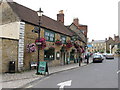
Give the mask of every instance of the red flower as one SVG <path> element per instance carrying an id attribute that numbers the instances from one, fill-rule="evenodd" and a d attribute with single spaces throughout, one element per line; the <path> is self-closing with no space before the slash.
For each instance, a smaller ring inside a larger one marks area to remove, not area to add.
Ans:
<path id="1" fill-rule="evenodd" d="M 27 52 L 35 52 L 36 50 L 36 46 L 33 42 L 32 44 L 27 44 Z"/>
<path id="2" fill-rule="evenodd" d="M 62 45 L 62 42 L 60 40 L 56 40 L 55 44 L 58 45 Z"/>
<path id="3" fill-rule="evenodd" d="M 38 42 L 42 44 L 38 45 L 39 46 L 41 50 L 45 48 L 46 47 L 46 43 L 45 38 L 40 38 L 40 40 L 36 40 L 35 42 Z"/>
<path id="4" fill-rule="evenodd" d="M 67 49 L 68 48 L 71 48 L 73 46 L 71 41 L 69 39 L 66 44 Z"/>

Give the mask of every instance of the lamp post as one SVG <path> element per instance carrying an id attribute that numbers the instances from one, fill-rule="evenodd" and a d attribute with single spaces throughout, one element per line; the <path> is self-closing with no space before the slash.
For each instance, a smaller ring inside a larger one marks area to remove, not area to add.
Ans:
<path id="1" fill-rule="evenodd" d="M 38 12 L 37 10 L 37 12 L 39 19 L 39 23 L 38 21 L 39 25 L 38 36 L 38 42 L 40 39 L 40 31 L 41 27 L 40 26 L 41 22 L 41 18 L 43 11 L 42 12 L 41 7 Z M 39 43 L 38 46 L 38 55 L 37 68 L 37 74 L 39 74 L 38 69 L 39 71 L 39 64 L 40 54 L 39 56 L 40 52 L 40 44 L 42 43 Z"/>

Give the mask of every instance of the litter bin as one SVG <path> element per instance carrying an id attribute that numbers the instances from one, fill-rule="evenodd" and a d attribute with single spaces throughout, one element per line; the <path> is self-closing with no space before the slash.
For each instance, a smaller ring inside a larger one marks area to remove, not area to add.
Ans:
<path id="1" fill-rule="evenodd" d="M 9 73 L 15 73 L 15 61 L 10 61 L 9 64 Z"/>

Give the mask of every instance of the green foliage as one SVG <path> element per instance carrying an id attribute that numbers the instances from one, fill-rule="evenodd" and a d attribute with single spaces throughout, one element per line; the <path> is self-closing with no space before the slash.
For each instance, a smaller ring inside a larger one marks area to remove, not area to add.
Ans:
<path id="1" fill-rule="evenodd" d="M 108 53 L 110 53 L 110 50 L 105 51 Z"/>

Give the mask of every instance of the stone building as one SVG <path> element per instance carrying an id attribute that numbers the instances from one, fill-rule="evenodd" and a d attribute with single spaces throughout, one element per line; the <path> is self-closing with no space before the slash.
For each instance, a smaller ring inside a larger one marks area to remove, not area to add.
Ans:
<path id="1" fill-rule="evenodd" d="M 120 43 L 119 36 L 114 35 L 114 38 L 110 37 L 107 39 L 106 40 L 106 48 L 107 50 L 105 51 L 109 51 L 111 53 L 116 54 L 117 51 L 119 47 L 119 41 Z"/>
<path id="2" fill-rule="evenodd" d="M 88 47 L 88 51 L 93 52 L 102 52 L 102 53 L 106 52 L 106 44 L 105 40 L 92 40 L 92 42 L 90 42 L 87 44 L 92 46 L 90 47 Z"/>
<path id="3" fill-rule="evenodd" d="M 87 25 L 83 25 L 79 23 L 79 19 L 78 18 L 74 18 L 73 21 L 73 22 L 78 28 L 78 29 L 82 31 L 86 38 L 86 42 L 87 42 L 87 38 L 88 28 L 87 30 L 88 26 Z"/>
<path id="4" fill-rule="evenodd" d="M 83 31 L 79 29 L 78 26 L 77 27 L 74 23 L 74 20 L 73 22 L 69 27 L 72 32 L 74 32 L 74 35 L 72 37 L 74 43 L 75 40 L 75 43 L 78 43 L 78 46 L 79 44 L 82 49 L 84 53 L 83 54 L 81 53 L 77 53 L 76 57 L 77 56 L 78 57 L 82 55 L 84 56 L 85 51 L 86 49 L 87 43 L 87 39 L 86 35 L 82 32 Z"/>
<path id="5" fill-rule="evenodd" d="M 15 71 L 18 71 L 30 69 L 30 62 L 34 61 L 35 63 L 37 60 L 37 47 L 35 44 L 35 39 L 36 41 L 38 37 L 38 33 L 36 33 L 39 27 L 39 22 L 38 24 L 39 17 L 37 16 L 37 12 L 30 9 L 15 2 L 2 2 L 0 6 L 2 12 L 2 16 L 0 26 L 3 29 L 1 30 L 0 31 L 0 40 L 1 44 L 0 47 L 2 54 L 2 67 L 1 72 L 8 72 L 8 68 L 10 60 L 11 61 L 15 61 Z M 41 48 L 40 53 L 40 61 L 47 61 L 49 66 L 63 65 L 74 62 L 73 61 L 73 57 L 69 57 L 75 54 L 75 48 L 73 45 L 71 41 L 71 37 L 75 34 L 73 32 L 65 26 L 64 25 L 64 15 L 63 11 L 60 11 L 57 15 L 57 20 L 54 20 L 44 15 L 42 15 L 41 20 L 41 29 L 40 34 L 41 40 L 43 40 L 45 44 L 43 48 Z"/>

